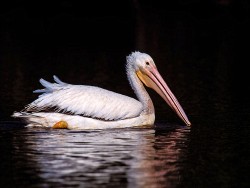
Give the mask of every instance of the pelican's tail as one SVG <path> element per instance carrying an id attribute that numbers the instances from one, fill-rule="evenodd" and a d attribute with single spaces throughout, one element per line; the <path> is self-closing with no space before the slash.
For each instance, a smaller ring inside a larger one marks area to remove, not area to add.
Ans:
<path id="1" fill-rule="evenodd" d="M 41 78 L 40 81 L 41 85 L 45 87 L 44 88 L 33 91 L 35 93 L 40 93 L 42 94 L 38 96 L 40 97 L 34 101 L 26 106 L 24 109 L 19 112 L 13 112 L 12 117 L 21 119 L 23 121 L 29 124 L 27 125 L 29 126 L 40 126 L 47 127 L 52 124 L 46 120 L 46 116 L 41 113 L 37 113 L 45 110 L 46 112 L 46 107 L 51 108 L 49 107 L 54 107 L 49 105 L 45 106 L 47 101 L 42 98 L 42 97 L 61 89 L 68 85 L 70 85 L 66 83 L 61 81 L 56 75 L 53 76 L 55 83 L 52 83 L 45 80 Z M 39 106 L 38 104 L 39 102 L 43 103 Z M 44 100 L 46 102 L 43 104 Z M 54 120 L 57 121 L 57 120 L 58 119 Z"/>
<path id="2" fill-rule="evenodd" d="M 12 117 L 16 118 L 20 118 L 22 120 L 26 123 L 28 124 L 25 126 L 32 127 L 41 127 L 43 126 L 48 127 L 48 124 L 44 118 L 40 116 L 35 115 L 31 113 L 23 112 L 14 112 L 12 115 Z"/>

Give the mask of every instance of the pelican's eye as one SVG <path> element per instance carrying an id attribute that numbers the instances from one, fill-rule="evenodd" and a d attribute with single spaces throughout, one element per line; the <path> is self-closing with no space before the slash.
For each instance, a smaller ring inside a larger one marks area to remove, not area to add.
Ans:
<path id="1" fill-rule="evenodd" d="M 146 65 L 149 65 L 149 62 L 146 62 Z"/>

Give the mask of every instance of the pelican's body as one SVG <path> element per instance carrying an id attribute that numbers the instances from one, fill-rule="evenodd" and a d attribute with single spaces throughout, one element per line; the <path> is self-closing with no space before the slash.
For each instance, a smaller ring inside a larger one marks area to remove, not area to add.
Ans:
<path id="1" fill-rule="evenodd" d="M 153 125 L 155 120 L 155 114 L 153 104 L 142 83 L 156 90 L 163 98 L 176 112 L 185 122 L 186 124 L 190 125 L 190 123 L 181 107 L 159 74 L 151 57 L 145 53 L 135 52 L 127 56 L 127 63 L 126 68 L 128 79 L 139 101 L 127 96 L 103 89 L 98 87 L 81 85 L 72 85 L 63 82 L 54 76 L 55 83 L 51 83 L 41 79 L 40 82 L 46 88 L 44 89 L 33 91 L 36 93 L 42 93 L 38 98 L 26 107 L 23 111 L 14 113 L 13 117 L 23 118 L 27 122 L 29 126 L 35 126 L 52 127 L 62 121 L 67 123 L 67 129 L 95 129 L 120 128 L 149 125 Z"/>

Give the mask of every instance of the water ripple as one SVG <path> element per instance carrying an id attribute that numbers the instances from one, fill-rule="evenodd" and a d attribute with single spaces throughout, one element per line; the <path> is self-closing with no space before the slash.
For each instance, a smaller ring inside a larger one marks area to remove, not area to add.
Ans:
<path id="1" fill-rule="evenodd" d="M 8 134 L 12 134 L 11 146 L 13 146 L 12 150 L 13 162 L 12 167 L 15 168 L 15 176 L 19 182 L 23 182 L 24 185 L 28 185 L 32 182 L 37 182 L 32 185 L 43 186 L 66 186 L 73 187 L 77 186 L 92 187 L 109 185 L 110 186 L 139 187 L 156 187 L 177 186 L 180 180 L 180 172 L 185 155 L 188 142 L 189 129 L 185 127 L 175 127 L 170 129 L 116 129 L 100 131 L 81 131 L 59 130 L 29 129 L 19 129 L 15 131 L 7 131 Z"/>

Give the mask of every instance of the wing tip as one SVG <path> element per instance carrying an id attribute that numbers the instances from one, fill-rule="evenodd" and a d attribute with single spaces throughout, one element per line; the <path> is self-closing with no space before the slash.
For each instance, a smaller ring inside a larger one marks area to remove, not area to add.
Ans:
<path id="1" fill-rule="evenodd" d="M 56 83 L 61 85 L 65 85 L 68 84 L 62 81 L 55 75 L 53 75 L 53 78 Z"/>

